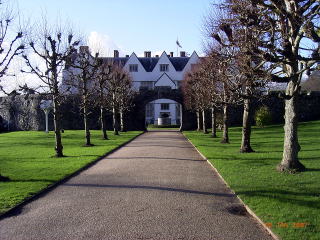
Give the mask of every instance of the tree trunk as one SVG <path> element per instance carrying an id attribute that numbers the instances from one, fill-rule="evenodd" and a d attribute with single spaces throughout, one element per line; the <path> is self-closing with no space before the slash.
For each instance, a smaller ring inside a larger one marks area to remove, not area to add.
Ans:
<path id="1" fill-rule="evenodd" d="M 107 131 L 105 118 L 104 113 L 104 109 L 101 105 L 100 110 L 100 118 L 101 118 L 100 120 L 101 122 L 102 136 L 104 140 L 108 140 Z"/>
<path id="2" fill-rule="evenodd" d="M 298 140 L 298 98 L 299 96 L 297 91 L 295 91 L 296 87 L 297 87 L 295 83 L 291 81 L 287 86 L 286 95 L 289 96 L 293 96 L 289 99 L 285 99 L 285 111 L 284 140 L 284 144 L 283 155 L 281 163 L 276 167 L 280 171 L 301 171 L 305 170 L 305 166 L 298 160 L 298 153 L 300 150 L 300 146 Z"/>
<path id="3" fill-rule="evenodd" d="M 201 131 L 201 126 L 200 115 L 200 111 L 198 110 L 196 111 L 197 121 L 197 131 Z"/>
<path id="4" fill-rule="evenodd" d="M 91 142 L 90 131 L 88 121 L 88 116 L 86 99 L 84 99 L 84 106 L 83 110 L 84 116 L 84 122 L 85 134 L 86 142 L 85 146 L 92 146 Z"/>
<path id="5" fill-rule="evenodd" d="M 202 123 L 203 127 L 203 133 L 206 134 L 208 133 L 206 125 L 206 119 L 205 110 L 203 110 L 202 113 L 202 117 L 203 125 Z"/>
<path id="6" fill-rule="evenodd" d="M 243 119 L 242 135 L 242 139 L 240 151 L 242 153 L 247 153 L 254 152 L 254 151 L 251 146 L 250 142 L 251 134 L 252 116 L 251 104 L 251 100 L 249 99 L 244 99 Z"/>
<path id="7" fill-rule="evenodd" d="M 183 114 L 183 106 L 184 105 L 180 104 L 180 126 L 179 131 L 182 132 L 184 127 L 183 122 L 184 121 Z"/>
<path id="8" fill-rule="evenodd" d="M 55 95 L 53 97 L 53 104 L 54 122 L 55 141 L 55 147 L 56 157 L 63 157 L 63 148 L 61 136 L 60 116 L 60 108 L 59 103 L 57 97 L 59 96 Z"/>
<path id="9" fill-rule="evenodd" d="M 212 137 L 215 138 L 217 137 L 216 132 L 216 111 L 215 107 L 212 107 L 211 111 L 212 111 L 211 117 L 212 119 Z"/>
<path id="10" fill-rule="evenodd" d="M 115 94 L 113 94 L 113 106 L 112 110 L 113 114 L 113 121 L 114 135 L 119 135 L 118 127 L 117 114 L 115 103 Z"/>
<path id="11" fill-rule="evenodd" d="M 120 109 L 120 130 L 121 132 L 125 132 L 126 130 L 125 129 L 124 118 L 124 114 L 122 109 Z"/>
<path id="12" fill-rule="evenodd" d="M 222 137 L 221 143 L 229 143 L 228 128 L 228 105 L 226 102 L 223 107 L 223 139 Z"/>

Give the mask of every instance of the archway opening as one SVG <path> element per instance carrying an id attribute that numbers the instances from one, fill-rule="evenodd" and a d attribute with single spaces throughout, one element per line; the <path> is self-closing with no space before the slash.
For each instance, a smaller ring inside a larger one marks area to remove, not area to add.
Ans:
<path id="1" fill-rule="evenodd" d="M 177 130 L 180 128 L 182 119 L 181 104 L 171 99 L 161 98 L 148 102 L 145 107 L 145 123 L 148 130 L 157 129 L 168 129 Z"/>

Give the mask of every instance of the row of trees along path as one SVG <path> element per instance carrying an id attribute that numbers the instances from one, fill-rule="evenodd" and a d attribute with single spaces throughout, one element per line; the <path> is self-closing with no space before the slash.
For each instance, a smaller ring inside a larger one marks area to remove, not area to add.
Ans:
<path id="1" fill-rule="evenodd" d="M 228 109 L 231 104 L 242 103 L 244 107 L 243 112 L 243 118 L 242 139 L 240 151 L 244 153 L 253 152 L 250 142 L 252 118 L 252 98 L 263 98 L 262 90 L 266 88 L 268 82 L 287 83 L 287 88 L 285 92 L 280 94 L 280 98 L 285 99 L 285 107 L 284 144 L 282 162 L 276 167 L 280 171 L 287 171 L 292 172 L 305 170 L 305 166 L 298 160 L 298 154 L 300 147 L 298 140 L 298 102 L 301 79 L 303 74 L 312 71 L 320 60 L 319 12 L 320 8 L 320 2 L 315 0 L 301 1 L 282 0 L 282 1 L 226 0 L 216 5 L 206 19 L 205 28 L 209 38 L 208 45 L 208 55 L 185 76 L 183 86 L 186 107 L 197 112 L 198 129 L 200 129 L 200 111 L 203 115 L 203 127 L 205 134 L 205 110 L 211 108 L 212 114 L 212 136 L 216 138 L 216 108 L 223 107 L 223 136 L 222 143 L 228 143 Z"/>
<path id="2" fill-rule="evenodd" d="M 25 65 L 21 70 L 22 73 L 29 73 L 35 75 L 41 80 L 42 84 L 35 89 L 27 85 L 20 86 L 20 91 L 27 93 L 26 98 L 31 93 L 38 93 L 51 98 L 53 103 L 54 126 L 55 140 L 55 152 L 56 157 L 64 157 L 61 130 L 61 105 L 66 99 L 69 90 L 76 88 L 77 92 L 81 99 L 80 103 L 80 107 L 83 117 L 86 141 L 84 146 L 94 146 L 91 142 L 88 119 L 93 107 L 99 106 L 101 113 L 101 117 L 102 135 L 104 139 L 108 139 L 106 128 L 106 111 L 111 110 L 113 114 L 113 124 L 114 132 L 117 136 L 119 129 L 119 125 L 121 131 L 125 131 L 124 114 L 130 107 L 132 98 L 135 93 L 132 89 L 132 83 L 129 76 L 116 62 L 110 61 L 105 61 L 97 55 L 92 56 L 87 47 L 79 47 L 82 42 L 81 38 L 76 36 L 71 30 L 65 30 L 60 25 L 49 26 L 45 18 L 33 25 L 32 32 L 25 33 L 21 30 L 10 40 L 9 30 L 12 30 L 13 16 L 0 1 L 1 20 L 0 29 L 0 89 L 3 93 L 8 94 L 5 90 L 4 85 L 4 78 L 7 74 L 9 66 L 13 59 L 20 55 L 24 59 Z M 69 78 L 67 82 L 69 87 L 63 93 L 59 87 L 62 71 L 66 71 Z M 11 179 L 0 175 L 0 181 L 7 181 Z M 10 94 L 18 94 L 17 90 L 13 90 Z M 118 122 L 118 115 L 120 115 L 120 124 Z M 7 47 L 6 41 L 10 43 Z M 94 99 L 99 99 L 99 101 L 94 101 Z M 38 61 L 36 61 L 34 55 Z"/>

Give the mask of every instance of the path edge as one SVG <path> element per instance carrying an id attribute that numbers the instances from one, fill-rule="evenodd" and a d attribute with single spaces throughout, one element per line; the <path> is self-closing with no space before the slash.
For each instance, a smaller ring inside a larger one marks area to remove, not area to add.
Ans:
<path id="1" fill-rule="evenodd" d="M 101 160 L 115 152 L 124 146 L 128 144 L 133 141 L 140 136 L 146 133 L 147 132 L 143 131 L 142 132 L 129 140 L 121 144 L 103 155 L 88 163 L 84 166 L 72 173 L 54 183 L 50 185 L 49 185 L 35 194 L 25 199 L 24 200 L 0 215 L 0 221 L 8 217 L 15 216 L 15 212 L 17 211 L 29 203 L 44 196 L 45 195 L 49 192 L 53 190 L 60 185 L 64 183 L 74 177 L 78 175 L 82 172 L 93 166 Z"/>
<path id="2" fill-rule="evenodd" d="M 210 165 L 212 169 L 219 177 L 223 182 L 232 192 L 237 198 L 240 202 L 246 209 L 249 214 L 270 234 L 275 240 L 280 240 L 282 239 L 278 236 L 269 228 L 267 226 L 244 202 L 233 190 L 214 166 L 198 149 L 189 139 L 190 138 L 186 137 L 184 133 L 182 131 L 182 134 L 186 139 L 194 148 L 206 162 Z"/>

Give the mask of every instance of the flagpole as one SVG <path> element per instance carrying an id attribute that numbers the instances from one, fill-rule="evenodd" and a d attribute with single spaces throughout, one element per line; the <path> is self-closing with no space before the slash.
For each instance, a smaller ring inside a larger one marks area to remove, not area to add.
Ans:
<path id="1" fill-rule="evenodd" d="M 177 58 L 178 56 L 178 46 L 177 41 L 178 43 L 178 36 L 177 39 L 176 43 L 177 47 Z"/>
<path id="2" fill-rule="evenodd" d="M 177 58 L 178 56 L 178 44 L 177 46 Z"/>

